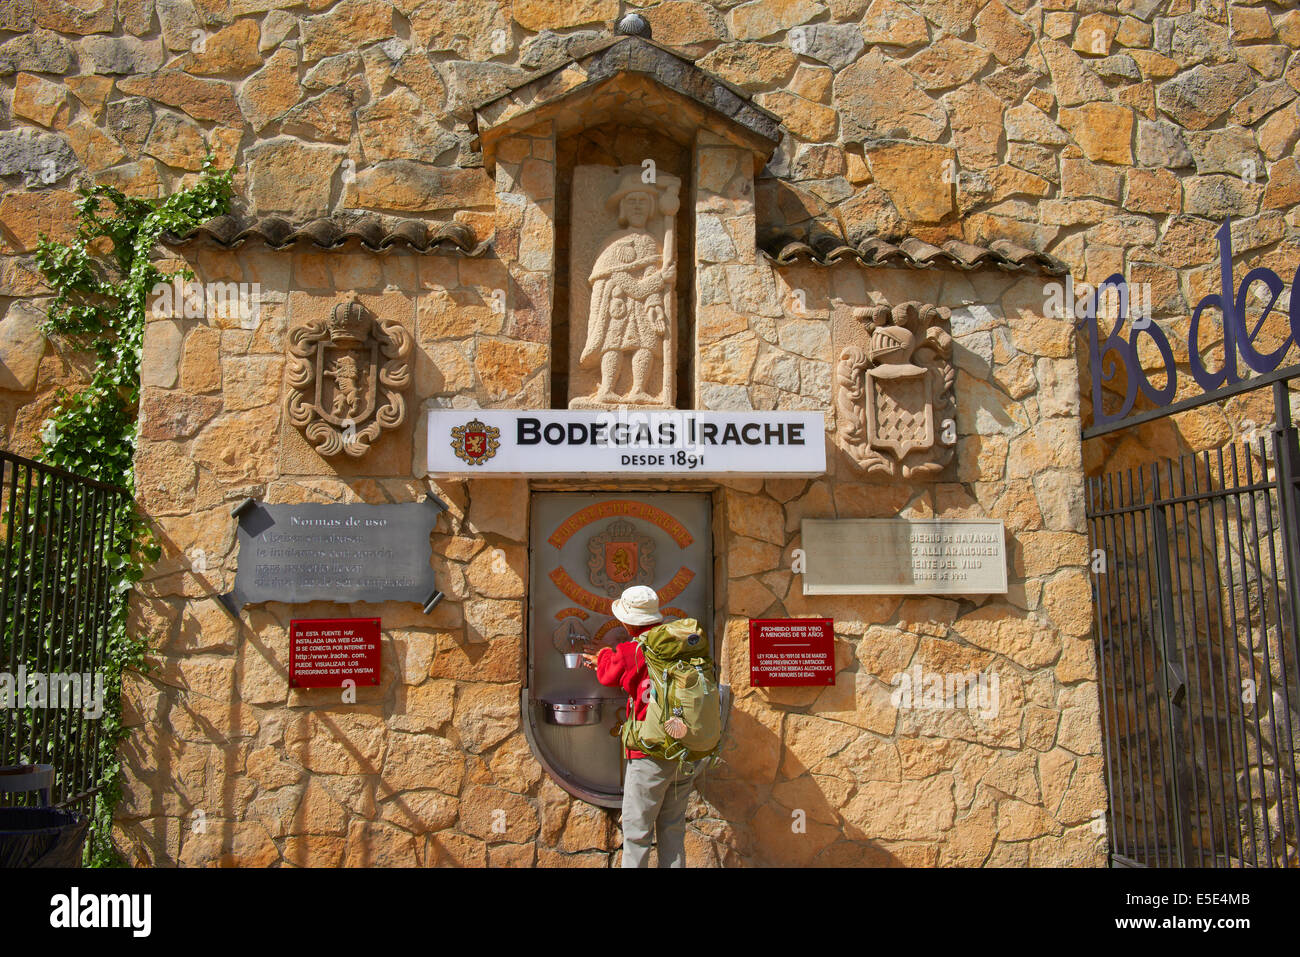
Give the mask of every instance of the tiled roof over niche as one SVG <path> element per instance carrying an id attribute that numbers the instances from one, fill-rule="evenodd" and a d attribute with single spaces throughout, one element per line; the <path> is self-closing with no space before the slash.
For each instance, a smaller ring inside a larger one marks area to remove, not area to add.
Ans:
<path id="1" fill-rule="evenodd" d="M 300 226 L 276 216 L 255 218 L 227 215 L 207 221 L 185 235 L 166 234 L 162 241 L 169 246 L 183 246 L 198 240 L 208 240 L 226 248 L 235 248 L 250 240 L 260 241 L 275 249 L 287 248 L 303 241 L 323 249 L 338 248 L 355 239 L 365 248 L 379 252 L 405 246 L 421 253 L 457 253 L 468 256 L 481 256 L 489 244 L 478 240 L 472 228 L 463 222 L 431 223 L 417 219 L 396 219 L 375 214 L 362 214 L 357 216 L 314 219 Z"/>
<path id="2" fill-rule="evenodd" d="M 1009 272 L 1036 272 L 1049 275 L 1063 275 L 1067 270 L 1066 265 L 1053 257 L 1026 248 L 1006 240 L 996 240 L 988 248 L 954 239 L 937 246 L 915 237 L 903 238 L 897 244 L 873 237 L 856 244 L 825 242 L 814 246 L 802 241 L 772 241 L 761 250 L 767 258 L 779 265 L 806 263 L 823 266 L 855 261 L 867 266 L 901 267 L 918 269 L 935 268 L 953 268 L 963 270 L 994 268 Z"/>

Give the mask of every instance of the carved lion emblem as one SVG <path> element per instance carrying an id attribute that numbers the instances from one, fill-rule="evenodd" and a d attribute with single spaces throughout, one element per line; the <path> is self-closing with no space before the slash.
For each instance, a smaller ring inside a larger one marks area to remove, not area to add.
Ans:
<path id="1" fill-rule="evenodd" d="M 287 416 L 323 457 L 345 453 L 353 458 L 363 456 L 383 432 L 403 423 L 406 409 L 402 392 L 410 382 L 411 335 L 397 320 L 374 320 L 355 297 L 335 306 L 329 319 L 312 321 L 289 332 L 288 386 Z"/>
<path id="2" fill-rule="evenodd" d="M 655 543 L 651 537 L 638 534 L 632 523 L 622 520 L 611 522 L 605 531 L 591 537 L 587 542 L 589 575 L 591 583 L 611 596 L 620 594 L 625 587 L 635 584 L 649 584 L 653 576 Z"/>
<path id="3" fill-rule="evenodd" d="M 955 402 L 952 389 L 956 371 L 951 362 L 952 338 L 942 325 L 950 317 L 948 309 L 912 301 L 893 306 L 883 305 L 855 309 L 854 316 L 866 330 L 868 347 L 850 346 L 841 353 L 836 370 L 838 433 L 842 446 L 865 472 L 899 473 L 905 478 L 937 474 L 951 461 L 955 445 Z"/>

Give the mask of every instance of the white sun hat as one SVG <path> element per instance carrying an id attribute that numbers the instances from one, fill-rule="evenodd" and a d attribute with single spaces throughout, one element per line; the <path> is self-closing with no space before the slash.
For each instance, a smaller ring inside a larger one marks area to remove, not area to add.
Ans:
<path id="1" fill-rule="evenodd" d="M 656 592 L 648 586 L 641 585 L 627 588 L 620 597 L 612 602 L 612 612 L 617 619 L 626 625 L 639 626 L 659 623 L 663 620 Z"/>

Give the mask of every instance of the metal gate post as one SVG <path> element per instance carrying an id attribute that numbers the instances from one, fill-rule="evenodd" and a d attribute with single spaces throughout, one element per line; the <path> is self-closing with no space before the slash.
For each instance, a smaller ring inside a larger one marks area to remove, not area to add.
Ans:
<path id="1" fill-rule="evenodd" d="M 1174 817 L 1177 866 L 1186 868 L 1191 827 L 1186 802 L 1189 771 L 1182 727 L 1185 712 L 1183 706 L 1186 696 L 1186 675 L 1181 664 L 1181 655 L 1175 660 L 1175 650 L 1178 646 L 1174 623 L 1173 594 L 1167 517 L 1161 503 L 1159 469 L 1153 469 L 1155 480 L 1152 503 L 1149 510 L 1154 534 L 1159 613 L 1160 617 L 1161 667 L 1156 669 L 1157 693 L 1165 696 L 1168 706 L 1173 778 L 1169 785 L 1173 806 L 1170 810 Z"/>
<path id="2" fill-rule="evenodd" d="M 1300 434 L 1292 421 L 1288 383 L 1283 381 L 1273 384 L 1275 415 L 1273 430 L 1280 522 L 1283 538 L 1283 549 L 1295 660 L 1300 663 L 1300 531 L 1296 524 L 1300 517 L 1300 508 L 1297 504 L 1297 484 L 1300 480 Z"/>

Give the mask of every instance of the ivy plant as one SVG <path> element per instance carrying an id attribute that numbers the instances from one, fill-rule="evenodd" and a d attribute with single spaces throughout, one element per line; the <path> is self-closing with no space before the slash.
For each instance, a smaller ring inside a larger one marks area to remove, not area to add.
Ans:
<path id="1" fill-rule="evenodd" d="M 58 336 L 95 358 L 93 370 L 85 386 L 57 393 L 57 408 L 42 430 L 42 460 L 85 477 L 123 487 L 134 496 L 133 458 L 136 446 L 142 345 L 149 295 L 158 283 L 172 279 L 159 271 L 153 253 L 163 233 L 185 234 L 207 219 L 229 212 L 233 170 L 217 171 L 209 155 L 195 184 L 159 200 L 133 198 L 108 185 L 79 189 L 77 232 L 69 242 L 56 242 L 42 235 L 35 254 L 38 267 L 54 293 L 43 328 L 47 334 Z M 121 678 L 126 669 L 144 670 L 147 638 L 128 633 L 129 591 L 160 553 L 145 521 L 130 500 L 125 502 L 111 531 L 109 609 L 104 660 L 104 708 L 99 745 L 100 791 L 94 810 L 88 859 L 92 866 L 122 865 L 111 841 L 112 814 L 121 796 L 117 746 L 126 733 L 122 723 Z M 193 279 L 192 271 L 182 271 L 183 279 Z"/>

